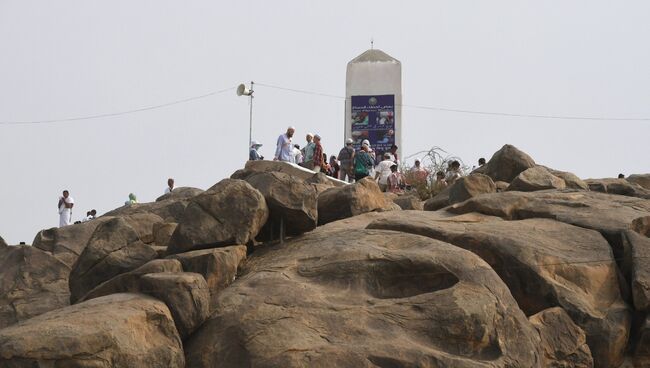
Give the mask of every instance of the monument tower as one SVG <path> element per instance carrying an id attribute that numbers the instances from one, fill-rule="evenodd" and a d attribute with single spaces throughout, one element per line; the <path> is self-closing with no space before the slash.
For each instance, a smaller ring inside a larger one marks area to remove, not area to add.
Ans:
<path id="1" fill-rule="evenodd" d="M 346 82 L 345 125 L 345 138 L 352 138 L 355 143 L 355 148 L 359 148 L 364 139 L 368 139 L 379 160 L 382 154 L 390 149 L 392 144 L 397 144 L 400 153 L 404 152 L 401 142 L 402 132 L 401 127 L 402 109 L 401 62 L 380 50 L 371 48 L 347 63 Z"/>

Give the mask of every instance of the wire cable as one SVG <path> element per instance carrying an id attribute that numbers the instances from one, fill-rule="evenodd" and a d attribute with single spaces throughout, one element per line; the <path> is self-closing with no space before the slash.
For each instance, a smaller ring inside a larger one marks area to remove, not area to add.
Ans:
<path id="1" fill-rule="evenodd" d="M 460 109 L 443 107 L 416 105 L 402 104 L 396 104 L 396 106 L 400 106 L 410 108 L 458 113 L 495 116 L 514 117 L 542 119 L 580 120 L 601 121 L 650 121 L 650 118 L 633 118 L 611 117 L 587 116 L 573 116 L 538 114 L 524 114 L 504 112 L 481 111 L 477 110 Z M 284 87 L 274 85 L 259 83 L 255 83 L 261 86 L 281 90 L 299 93 L 347 100 L 347 98 L 343 96 L 334 95 L 310 91 Z"/>
<path id="2" fill-rule="evenodd" d="M 108 113 L 85 116 L 67 118 L 46 120 L 24 121 L 0 121 L 0 125 L 16 125 L 41 124 L 72 122 L 82 120 L 86 120 L 117 116 L 141 112 L 158 109 L 206 98 L 233 90 L 236 87 L 230 87 L 228 88 L 211 92 L 201 95 L 186 98 L 161 104 L 112 113 Z"/>

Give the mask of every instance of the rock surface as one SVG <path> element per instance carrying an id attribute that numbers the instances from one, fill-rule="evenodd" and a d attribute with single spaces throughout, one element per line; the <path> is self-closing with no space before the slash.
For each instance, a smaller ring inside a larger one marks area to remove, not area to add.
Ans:
<path id="1" fill-rule="evenodd" d="M 181 253 L 186 251 L 238 244 L 245 244 L 254 239 L 268 219 L 269 211 L 263 195 L 243 180 L 227 179 L 221 181 L 203 193 L 191 199 L 176 229 L 169 242 L 168 249 L 169 254 Z"/>
<path id="2" fill-rule="evenodd" d="M 650 238 L 641 235 L 633 231 L 626 231 L 624 234 L 626 240 L 630 247 L 630 268 L 631 274 L 629 275 L 631 282 L 631 287 L 633 299 L 633 303 L 637 311 L 648 313 L 650 309 Z"/>
<path id="3" fill-rule="evenodd" d="M 123 367 L 180 368 L 185 367 L 182 345 L 169 311 L 163 302 L 146 296 L 133 294 L 115 294 L 110 296 L 95 299 L 44 314 L 0 331 L 0 366 L 16 368 L 51 367 Z"/>
<path id="4" fill-rule="evenodd" d="M 164 194 L 156 199 L 156 202 L 159 202 L 167 200 L 184 200 L 189 199 L 198 195 L 204 192 L 202 189 L 190 187 L 176 187 L 172 192 Z"/>
<path id="5" fill-rule="evenodd" d="M 36 235 L 32 243 L 33 248 L 34 247 L 50 253 L 69 267 L 72 267 L 85 248 L 96 227 L 110 219 L 103 217 L 95 220 L 60 228 L 53 228 L 42 230 Z"/>
<path id="6" fill-rule="evenodd" d="M 262 172 L 249 175 L 245 180 L 263 195 L 269 208 L 269 218 L 262 233 L 271 233 L 273 228 L 278 229 L 282 218 L 288 235 L 298 235 L 316 228 L 318 221 L 317 194 L 315 188 L 304 181 L 285 173 L 279 172 Z M 272 239 L 268 235 L 266 239 Z"/>
<path id="7" fill-rule="evenodd" d="M 109 280 L 102 283 L 80 298 L 78 302 L 80 302 L 96 298 L 112 294 L 133 292 L 134 293 L 140 292 L 140 279 L 143 275 L 152 273 L 173 272 L 183 272 L 182 264 L 177 260 L 169 259 L 156 259 L 145 264 L 132 271 L 121 274 Z"/>
<path id="8" fill-rule="evenodd" d="M 646 174 L 634 174 L 627 177 L 627 181 L 631 183 L 636 184 L 642 187 L 647 190 L 650 190 L 650 173 Z"/>
<path id="9" fill-rule="evenodd" d="M 540 367 L 539 336 L 520 310 L 499 277 L 481 260 L 471 253 L 444 243 L 420 236 L 375 230 L 325 231 L 308 234 L 279 246 L 256 252 L 247 264 L 244 276 L 220 295 L 216 312 L 185 344 L 187 365 L 193 367 L 240 367 L 244 366 L 311 367 L 477 367 Z"/>
<path id="10" fill-rule="evenodd" d="M 67 276 L 70 271 L 69 267 L 52 256 L 36 248 L 28 246 L 5 246 L 0 248 L 0 329 L 49 311 L 64 307 L 69 304 L 69 294 L 67 282 Z"/>
<path id="11" fill-rule="evenodd" d="M 489 176 L 478 173 L 474 173 L 459 179 L 450 187 L 448 204 L 460 203 L 470 198 L 480 194 L 491 193 L 496 193 L 496 186 Z"/>
<path id="12" fill-rule="evenodd" d="M 396 204 L 403 210 L 423 210 L 423 203 L 420 198 L 415 195 L 404 195 L 402 196 L 398 196 L 391 201 Z"/>
<path id="13" fill-rule="evenodd" d="M 7 247 L 8 246 L 4 239 L 0 236 L 0 248 L 5 247 Z"/>
<path id="14" fill-rule="evenodd" d="M 111 216 L 103 216 L 94 220 L 60 228 L 54 228 L 42 230 L 38 233 L 33 241 L 33 246 L 50 253 L 70 267 L 72 267 L 83 252 L 93 234 L 98 226 L 112 220 L 117 217 Z M 162 222 L 162 218 L 154 214 L 145 212 L 119 216 L 133 229 L 141 240 L 146 243 L 151 243 L 153 240 L 153 225 L 159 222 Z"/>
<path id="15" fill-rule="evenodd" d="M 186 338 L 209 317 L 209 311 L 210 295 L 206 281 L 201 275 L 194 273 L 181 272 L 179 273 L 155 273 L 143 275 L 140 279 L 140 292 L 154 297 L 165 302 L 170 311 L 179 334 L 182 339 Z"/>
<path id="16" fill-rule="evenodd" d="M 180 261 L 185 272 L 192 272 L 200 274 L 204 277 L 207 283 L 210 294 L 210 305 L 214 306 L 219 293 L 233 282 L 236 276 L 239 266 L 246 258 L 247 247 L 240 245 L 214 249 L 200 250 L 168 256 L 170 258 Z"/>
<path id="17" fill-rule="evenodd" d="M 72 304 L 99 284 L 118 275 L 132 270 L 157 257 L 156 251 L 141 241 L 137 232 L 124 218 L 117 217 L 100 224 L 95 230 L 83 252 L 75 264 L 70 274 L 69 284 Z"/>
<path id="18" fill-rule="evenodd" d="M 474 173 L 484 174 L 491 177 L 495 181 L 501 181 L 510 182 L 523 171 L 536 166 L 535 162 L 529 155 L 513 146 L 506 143 L 499 151 L 498 150 L 486 164 L 474 170 Z"/>
<path id="19" fill-rule="evenodd" d="M 153 214 L 158 216 L 166 222 L 178 222 L 182 216 L 188 203 L 189 203 L 190 198 L 180 198 L 170 197 L 170 198 L 156 202 L 144 203 L 140 203 L 127 206 L 123 206 L 108 212 L 103 216 L 98 219 L 100 219 L 106 216 L 113 216 L 122 217 L 137 214 Z"/>
<path id="20" fill-rule="evenodd" d="M 286 162 L 278 161 L 259 160 L 257 161 L 247 161 L 244 169 L 236 172 L 230 177 L 233 179 L 241 179 L 243 180 L 248 176 L 254 173 L 265 172 L 278 172 L 287 174 L 302 180 L 313 180 L 314 171 L 302 167 L 298 165 Z M 347 184 L 340 180 L 324 175 L 321 177 L 334 186 L 342 186 Z"/>
<path id="21" fill-rule="evenodd" d="M 636 197 L 650 199 L 650 190 L 645 189 L 639 185 L 632 183 L 625 179 L 609 178 L 602 179 L 586 179 L 585 181 L 589 187 L 590 190 L 604 193 Z"/>
<path id="22" fill-rule="evenodd" d="M 545 168 L 541 166 L 537 166 L 532 168 L 527 169 L 514 178 L 506 191 L 521 191 L 528 192 L 549 189 L 565 189 L 566 185 L 564 180 L 552 174 Z"/>
<path id="23" fill-rule="evenodd" d="M 153 238 L 154 242 L 157 246 L 161 246 L 165 248 L 167 247 L 173 233 L 178 225 L 177 223 L 157 223 L 153 225 Z"/>
<path id="24" fill-rule="evenodd" d="M 365 178 L 353 184 L 329 189 L 320 194 L 318 198 L 318 220 L 319 226 L 330 222 L 364 213 L 380 210 L 388 206 L 388 204 L 378 186 L 376 182 L 370 178 Z"/>
<path id="25" fill-rule="evenodd" d="M 544 367 L 561 367 L 592 368 L 594 364 L 589 347 L 586 343 L 585 335 L 580 327 L 576 326 L 563 309 L 559 308 L 551 308 L 534 315 L 529 318 L 531 322 L 540 334 L 545 360 Z"/>
<path id="26" fill-rule="evenodd" d="M 433 197 L 424 202 L 423 209 L 426 211 L 436 211 L 445 207 L 449 205 L 449 200 L 451 188 L 452 187 L 448 186 L 439 193 Z"/>
<path id="27" fill-rule="evenodd" d="M 422 235 L 450 243 L 474 252 L 490 264 L 508 286 L 519 306 L 528 316 L 558 305 L 567 311 L 576 324 L 584 329 L 597 366 L 602 367 L 617 366 L 622 362 L 629 334 L 631 317 L 629 309 L 622 299 L 617 278 L 618 269 L 609 245 L 598 232 L 546 219 L 533 219 L 518 221 L 486 221 L 471 223 L 440 221 L 427 212 L 416 217 L 411 213 L 403 213 L 371 223 L 367 228 L 393 230 Z"/>
<path id="28" fill-rule="evenodd" d="M 557 177 L 561 178 L 565 182 L 566 188 L 572 189 L 585 190 L 589 190 L 588 184 L 581 179 L 573 173 L 556 170 L 549 168 L 545 167 L 550 173 Z"/>

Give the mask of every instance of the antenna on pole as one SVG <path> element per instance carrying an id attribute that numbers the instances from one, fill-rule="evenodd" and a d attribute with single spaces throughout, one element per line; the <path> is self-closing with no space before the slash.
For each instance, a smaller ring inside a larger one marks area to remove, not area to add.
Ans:
<path id="1" fill-rule="evenodd" d="M 371 37 L 371 49 L 374 49 L 374 37 Z"/>

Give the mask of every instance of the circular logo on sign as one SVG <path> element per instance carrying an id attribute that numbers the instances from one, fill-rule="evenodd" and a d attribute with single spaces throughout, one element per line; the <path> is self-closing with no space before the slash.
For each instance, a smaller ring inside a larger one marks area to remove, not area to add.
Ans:
<path id="1" fill-rule="evenodd" d="M 377 99 L 375 97 L 371 97 L 369 100 L 369 104 L 372 106 L 376 105 L 377 103 Z"/>

